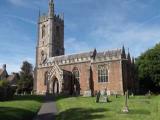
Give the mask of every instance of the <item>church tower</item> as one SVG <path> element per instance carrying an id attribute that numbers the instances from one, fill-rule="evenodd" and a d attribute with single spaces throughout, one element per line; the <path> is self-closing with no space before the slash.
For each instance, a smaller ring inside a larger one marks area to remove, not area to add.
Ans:
<path id="1" fill-rule="evenodd" d="M 36 66 L 43 64 L 48 58 L 56 56 L 64 55 L 64 21 L 63 16 L 57 15 L 55 14 L 54 7 L 54 2 L 53 0 L 49 0 L 49 9 L 47 14 L 40 15 L 42 14 L 40 13 L 39 12 L 38 27 L 38 39 L 36 51 Z"/>

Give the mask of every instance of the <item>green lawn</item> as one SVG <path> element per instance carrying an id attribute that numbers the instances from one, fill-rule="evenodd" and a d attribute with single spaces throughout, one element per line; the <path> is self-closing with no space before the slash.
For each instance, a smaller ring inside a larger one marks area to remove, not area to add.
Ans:
<path id="1" fill-rule="evenodd" d="M 122 109 L 124 105 L 124 97 L 122 96 L 118 98 L 116 98 L 113 96 L 109 98 L 111 102 L 107 103 L 95 103 L 95 98 L 89 97 L 90 98 L 78 97 L 71 97 L 65 98 L 61 97 L 57 97 L 56 102 L 59 112 L 59 113 L 57 116 L 57 120 L 160 120 L 160 96 L 151 96 L 151 98 L 146 98 L 148 97 L 142 96 L 130 97 L 129 102 L 129 108 L 130 112 L 128 113 L 124 113 L 123 114 Z"/>
<path id="2" fill-rule="evenodd" d="M 41 105 L 41 104 L 43 101 L 43 97 L 41 96 L 15 96 L 13 100 L 12 101 L 0 102 L 0 120 L 32 120 L 32 119 L 35 115 L 39 109 Z"/>

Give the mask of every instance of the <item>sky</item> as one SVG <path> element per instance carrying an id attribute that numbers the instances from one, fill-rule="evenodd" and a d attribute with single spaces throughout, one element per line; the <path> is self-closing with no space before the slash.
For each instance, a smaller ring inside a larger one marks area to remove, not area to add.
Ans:
<path id="1" fill-rule="evenodd" d="M 90 51 L 95 48 L 99 51 L 121 48 L 124 44 L 127 52 L 129 51 L 132 56 L 136 57 L 150 48 L 160 41 L 160 0 L 54 0 L 55 4 L 55 10 L 56 14 L 64 13 L 65 25 L 65 48 L 66 54 L 78 53 L 81 52 Z M 35 51 L 37 39 L 37 24 L 39 8 L 42 14 L 48 11 L 48 0 L 0 0 L 0 13 L 1 17 L 0 22 L 0 69 L 3 64 L 7 64 L 7 69 L 9 73 L 13 72 L 17 72 L 21 69 L 22 62 L 26 60 L 35 65 Z"/>

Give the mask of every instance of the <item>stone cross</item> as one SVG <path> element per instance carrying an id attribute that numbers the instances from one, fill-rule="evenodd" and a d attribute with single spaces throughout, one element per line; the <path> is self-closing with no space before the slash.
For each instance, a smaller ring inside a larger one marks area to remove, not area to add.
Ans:
<path id="1" fill-rule="evenodd" d="M 122 111 L 122 112 L 126 112 L 125 113 L 129 112 L 128 105 L 128 89 L 125 93 L 125 105 Z"/>

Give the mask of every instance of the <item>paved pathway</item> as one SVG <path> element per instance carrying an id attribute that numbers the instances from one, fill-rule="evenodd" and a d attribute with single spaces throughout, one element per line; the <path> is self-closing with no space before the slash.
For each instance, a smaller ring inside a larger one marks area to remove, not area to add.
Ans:
<path id="1" fill-rule="evenodd" d="M 42 106 L 40 110 L 37 115 L 37 117 L 33 120 L 55 120 L 55 116 L 57 112 L 56 106 L 54 100 L 54 96 L 53 96 L 49 95 L 51 96 L 46 96 L 45 101 L 45 102 Z"/>

